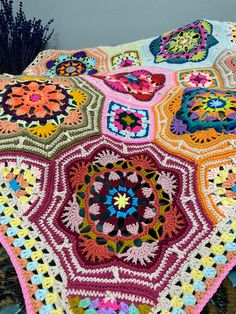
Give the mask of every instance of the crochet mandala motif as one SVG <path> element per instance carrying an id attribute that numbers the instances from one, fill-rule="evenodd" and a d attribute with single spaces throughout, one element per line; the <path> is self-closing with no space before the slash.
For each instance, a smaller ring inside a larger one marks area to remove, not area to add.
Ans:
<path id="1" fill-rule="evenodd" d="M 216 39 L 212 34 L 212 25 L 206 21 L 200 20 L 168 33 L 166 33 L 154 40 L 150 44 L 150 50 L 155 57 L 154 62 L 158 63 L 166 61 L 166 62 L 171 63 L 199 62 L 207 58 L 208 52 L 210 48 L 218 43 Z"/>
<path id="2" fill-rule="evenodd" d="M 52 314 L 72 313 L 81 314 L 196 314 L 200 312 L 229 272 L 236 264 L 236 94 L 235 77 L 236 73 L 235 30 L 234 23 L 200 20 L 157 37 L 116 47 L 101 47 L 76 51 L 44 50 L 20 77 L 0 76 L 0 241 L 14 265 L 23 292 L 27 313 Z"/>

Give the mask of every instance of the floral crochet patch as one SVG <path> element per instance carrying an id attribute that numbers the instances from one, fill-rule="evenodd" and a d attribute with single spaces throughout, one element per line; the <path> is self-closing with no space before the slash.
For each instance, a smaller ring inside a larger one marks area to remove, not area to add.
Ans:
<path id="1" fill-rule="evenodd" d="M 153 120 L 152 112 L 147 109 L 141 109 L 132 107 L 113 101 L 108 101 L 107 106 L 109 107 L 105 107 L 103 114 L 105 121 L 105 125 L 103 126 L 104 132 L 111 136 L 115 138 L 121 138 L 127 141 L 148 141 L 152 139 L 153 133 L 153 129 L 151 125 Z"/>
<path id="2" fill-rule="evenodd" d="M 162 88 L 165 82 L 165 78 L 164 74 L 153 74 L 147 70 L 137 70 L 132 72 L 122 72 L 117 74 L 113 74 L 105 76 L 100 76 L 99 78 L 103 79 L 104 83 L 111 88 L 111 89 L 121 93 L 128 94 L 132 95 L 135 99 L 142 101 L 150 101 L 154 96 L 156 92 Z"/>
<path id="3" fill-rule="evenodd" d="M 222 84 L 220 76 L 217 71 L 213 68 L 208 67 L 208 68 L 188 70 L 184 70 L 176 72 L 176 77 L 179 83 L 185 87 L 190 87 L 199 88 L 197 87 L 204 88 L 217 88 L 222 87 Z"/>
<path id="4" fill-rule="evenodd" d="M 94 58 L 90 57 L 87 56 L 86 52 L 82 51 L 74 54 L 73 55 L 63 54 L 57 57 L 56 59 L 48 61 L 46 65 L 49 70 L 46 74 L 47 75 L 69 76 L 77 76 L 85 73 L 91 75 L 97 73 L 96 66 L 96 61 Z"/>
<path id="5" fill-rule="evenodd" d="M 221 75 L 224 85 L 225 88 L 235 88 L 236 86 L 236 52 L 232 51 L 225 50 L 220 54 L 216 60 L 214 65 Z"/>
<path id="6" fill-rule="evenodd" d="M 112 68 L 115 70 L 132 66 L 137 66 L 141 65 L 139 55 L 140 54 L 136 51 L 127 51 L 125 52 L 112 57 L 111 61 L 112 65 Z"/>
<path id="7" fill-rule="evenodd" d="M 187 133 L 194 133 L 198 131 L 213 129 L 219 133 L 225 133 L 227 134 L 236 132 L 236 121 L 235 123 L 236 115 L 235 111 L 236 105 L 236 93 L 232 91 L 225 91 L 209 89 L 186 89 L 183 94 L 181 107 L 174 117 L 170 127 L 172 133 L 180 135 Z"/>
<path id="8" fill-rule="evenodd" d="M 68 78 L 58 79 L 50 79 L 43 77 L 36 79 L 29 77 L 22 77 L 7 80 L 2 84 L 0 94 L 0 131 L 1 137 L 0 142 L 0 146 L 9 147 L 15 142 L 16 148 L 21 149 L 23 144 L 30 151 L 37 151 L 46 156 L 61 149 L 60 147 L 76 140 L 78 132 L 82 135 L 86 136 L 98 133 L 98 114 L 103 97 L 98 91 L 92 91 L 89 85 L 82 81 L 72 81 Z M 97 100 L 96 104 L 91 100 L 93 96 Z M 91 109 L 86 110 L 87 106 Z M 77 87 L 81 84 L 81 88 Z"/>
<path id="9" fill-rule="evenodd" d="M 154 57 L 154 62 L 158 63 L 162 62 L 173 63 L 200 62 L 206 59 L 210 48 L 218 43 L 217 39 L 212 35 L 212 25 L 208 22 L 204 20 L 199 20 L 193 23 L 192 23 L 173 31 L 164 34 L 157 38 L 150 43 L 150 50 Z"/>

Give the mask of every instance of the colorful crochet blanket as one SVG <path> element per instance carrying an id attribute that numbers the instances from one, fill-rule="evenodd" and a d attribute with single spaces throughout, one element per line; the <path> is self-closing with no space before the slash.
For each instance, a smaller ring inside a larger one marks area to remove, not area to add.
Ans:
<path id="1" fill-rule="evenodd" d="M 18 77 L 4 76 L 0 77 L 0 241 L 15 268 L 24 297 L 27 313 L 52 314 L 72 313 L 81 314 L 198 314 L 236 263 L 236 27 L 235 23 L 199 20 L 190 24 L 157 37 L 115 47 L 102 47 L 77 51 L 48 50 L 41 53 L 25 71 L 24 75 Z"/>

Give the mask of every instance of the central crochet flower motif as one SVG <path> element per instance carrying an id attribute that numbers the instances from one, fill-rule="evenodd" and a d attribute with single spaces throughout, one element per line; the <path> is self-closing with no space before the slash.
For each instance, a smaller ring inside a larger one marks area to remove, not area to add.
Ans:
<path id="1" fill-rule="evenodd" d="M 143 116 L 141 113 L 137 112 L 132 112 L 129 110 L 125 111 L 121 108 L 115 110 L 114 121 L 114 126 L 117 127 L 118 131 L 127 130 L 125 131 L 133 132 L 135 135 L 143 129 L 142 123 L 143 124 L 142 118 L 143 120 Z"/>
<path id="2" fill-rule="evenodd" d="M 83 160 L 76 163 L 70 168 L 70 180 L 74 193 L 72 198 L 61 214 L 61 218 L 66 228 L 77 234 L 77 240 L 80 248 L 78 252 L 86 262 L 92 262 L 105 261 L 115 257 L 124 261 L 143 265 L 152 262 L 156 255 L 160 242 L 165 239 L 169 239 L 179 234 L 185 222 L 183 217 L 173 203 L 173 197 L 176 187 L 176 180 L 173 174 L 158 171 L 152 159 L 145 155 L 123 158 L 115 153 L 105 150 L 97 154 L 92 161 Z"/>
<path id="3" fill-rule="evenodd" d="M 130 169 L 126 172 L 122 171 L 124 169 L 117 170 L 115 168 L 120 166 L 114 163 L 114 169 L 93 176 L 92 182 L 94 183 L 89 186 L 90 196 L 87 201 L 88 205 L 90 205 L 90 213 L 89 218 L 93 224 L 95 222 L 94 232 L 101 232 L 109 237 L 132 237 L 143 232 L 146 228 L 147 225 L 152 224 L 153 220 L 157 219 L 159 215 L 159 198 L 157 193 L 155 193 L 154 187 L 148 179 L 142 173 L 138 172 L 129 165 Z M 166 203 L 170 202 L 167 198 Z"/>
<path id="4" fill-rule="evenodd" d="M 190 81 L 188 82 L 194 87 L 207 87 L 211 85 L 211 80 L 212 82 L 210 75 L 207 73 L 201 73 L 195 72 L 197 73 L 191 73 L 191 74 L 187 76 L 186 81 Z"/>
<path id="5" fill-rule="evenodd" d="M 86 52 L 84 51 L 79 51 L 73 54 L 60 54 L 54 59 L 47 62 L 46 66 L 48 70 L 48 71 L 45 76 L 57 75 L 55 76 L 77 76 L 82 74 L 86 74 L 91 75 L 97 73 L 97 71 L 95 68 L 96 64 L 96 60 L 92 57 L 88 56 Z"/>
<path id="6" fill-rule="evenodd" d="M 171 31 L 164 34 L 155 39 L 151 42 L 149 47 L 151 52 L 155 57 L 154 62 L 159 63 L 163 62 L 172 63 L 199 62 L 205 60 L 208 54 L 209 47 L 210 48 L 218 43 L 217 39 L 212 34 L 213 30 L 213 26 L 207 21 L 203 20 L 199 20 L 195 22 L 187 25 L 176 30 Z"/>
<path id="7" fill-rule="evenodd" d="M 13 80 L 13 82 L 6 84 L 5 88 L 0 94 L 0 117 L 0 133 L 4 133 L 4 134 L 16 132 L 23 130 L 30 133 L 39 138 L 47 138 L 54 134 L 61 126 L 66 127 L 73 125 L 79 125 L 82 120 L 82 115 L 79 107 L 86 102 L 87 96 L 83 91 L 59 84 L 49 79 L 41 78 L 38 80 L 21 77 L 19 80 Z"/>
<path id="8" fill-rule="evenodd" d="M 86 65 L 83 63 L 79 61 L 75 61 L 71 60 L 72 61 L 65 61 L 61 63 L 56 67 L 56 71 L 57 75 L 62 76 L 76 76 L 85 73 L 86 69 Z"/>
<path id="9" fill-rule="evenodd" d="M 129 203 L 128 201 L 130 197 L 127 197 L 126 194 L 123 194 L 123 195 L 119 193 L 118 192 L 118 196 L 114 197 L 114 200 L 117 201 L 113 204 L 116 205 L 117 205 L 119 209 L 119 210 L 125 208 Z"/>
<path id="10" fill-rule="evenodd" d="M 65 110 L 68 104 L 68 97 L 66 92 L 62 88 L 57 85 L 50 84 L 46 82 L 27 81 L 27 82 L 17 83 L 9 88 L 5 94 L 3 100 L 3 107 L 6 112 L 17 119 L 18 118 L 27 121 L 38 121 L 45 122 L 55 116 L 62 114 Z"/>
<path id="11" fill-rule="evenodd" d="M 121 53 L 113 57 L 112 58 L 111 60 L 113 69 L 117 69 L 124 68 L 132 66 L 138 66 L 141 64 L 139 59 L 139 55 L 137 51 L 128 51 Z"/>
<path id="12" fill-rule="evenodd" d="M 197 89 L 186 89 L 183 94 L 182 103 L 180 110 L 176 114 L 172 122 L 171 127 L 172 133 L 177 134 L 194 133 L 198 131 L 202 131 L 212 129 L 219 133 L 236 133 L 236 92 L 232 91 L 225 91 L 210 89 L 199 88 Z"/>

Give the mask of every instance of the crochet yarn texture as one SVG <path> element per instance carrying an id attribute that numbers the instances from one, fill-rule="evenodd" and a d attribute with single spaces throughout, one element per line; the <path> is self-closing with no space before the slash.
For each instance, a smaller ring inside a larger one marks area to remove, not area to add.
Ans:
<path id="1" fill-rule="evenodd" d="M 101 47 L 76 51 L 45 50 L 19 77 L 0 76 L 0 241 L 15 268 L 23 292 L 27 313 L 52 314 L 72 313 L 81 314 L 196 314 L 200 312 L 236 263 L 236 56 L 235 23 L 200 20 L 157 37 L 115 47 Z"/>

